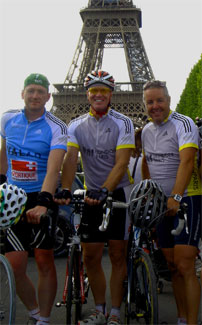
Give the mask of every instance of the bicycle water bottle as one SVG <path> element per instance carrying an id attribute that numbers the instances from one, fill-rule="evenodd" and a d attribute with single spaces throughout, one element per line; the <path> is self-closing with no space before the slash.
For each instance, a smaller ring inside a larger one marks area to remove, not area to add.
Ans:
<path id="1" fill-rule="evenodd" d="M 80 214 L 75 213 L 74 216 L 74 227 L 77 232 L 80 224 L 81 217 Z"/>

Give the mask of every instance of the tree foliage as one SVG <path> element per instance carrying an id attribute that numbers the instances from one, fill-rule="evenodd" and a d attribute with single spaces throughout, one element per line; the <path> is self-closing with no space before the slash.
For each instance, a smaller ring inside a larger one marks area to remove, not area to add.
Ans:
<path id="1" fill-rule="evenodd" d="M 191 117 L 194 121 L 197 116 L 202 118 L 202 54 L 201 57 L 197 63 L 196 63 L 192 69 L 188 78 L 187 79 L 185 87 L 181 95 L 179 103 L 177 104 L 176 111 L 190 117 Z"/>

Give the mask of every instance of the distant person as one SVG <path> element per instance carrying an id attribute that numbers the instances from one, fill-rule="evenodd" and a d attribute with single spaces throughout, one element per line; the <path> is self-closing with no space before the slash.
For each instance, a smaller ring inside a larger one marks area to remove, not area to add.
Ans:
<path id="1" fill-rule="evenodd" d="M 166 258 L 171 273 L 173 288 L 177 306 L 178 314 L 178 324 L 197 324 L 200 300 L 200 285 L 195 273 L 195 262 L 198 251 L 198 244 L 201 233 L 201 193 L 202 195 L 201 183 L 198 172 L 197 162 L 198 144 L 198 130 L 192 119 L 188 117 L 170 110 L 170 98 L 165 82 L 156 80 L 146 82 L 143 89 L 143 97 L 147 112 L 152 121 L 144 127 L 142 132 L 143 160 L 143 177 L 153 179 L 160 184 L 168 197 L 167 206 L 168 214 L 157 227 L 158 242 Z M 173 236 L 170 231 L 177 226 L 178 219 L 176 215 L 182 202 L 186 202 L 188 206 L 188 225 L 189 233 L 187 233 L 185 227 L 178 236 Z"/>
<path id="2" fill-rule="evenodd" d="M 54 240 L 49 235 L 48 229 L 41 229 L 40 222 L 40 218 L 47 210 L 51 206 L 56 188 L 59 173 L 66 149 L 67 137 L 67 127 L 63 122 L 45 110 L 45 104 L 50 99 L 49 86 L 49 82 L 46 77 L 40 74 L 31 74 L 25 80 L 22 95 L 25 105 L 24 109 L 18 110 L 10 110 L 2 115 L 1 124 L 0 177 L 0 183 L 8 182 L 22 188 L 26 191 L 28 198 L 26 209 L 20 221 L 15 225 L 6 231 L 6 240 L 5 244 L 6 256 L 11 264 L 15 275 L 17 293 L 29 312 L 29 319 L 27 324 L 48 325 L 50 316 L 56 293 L 57 285 L 56 271 L 54 262 L 53 249 Z M 39 281 L 38 282 L 38 291 L 37 296 L 34 287 L 26 272 L 28 260 L 28 252 L 30 249 L 31 241 L 34 248 L 35 259 L 37 264 Z M 41 235 L 41 242 L 37 242 L 37 237 Z"/>
<path id="3" fill-rule="evenodd" d="M 142 163 L 142 147 L 141 138 L 142 128 L 138 128 L 140 129 L 135 130 L 135 148 L 132 152 L 131 159 L 130 157 L 129 167 L 130 173 L 133 179 L 134 179 L 134 184 L 131 186 L 133 187 L 137 184 L 142 180 L 142 173 L 141 169 Z"/>
<path id="4" fill-rule="evenodd" d="M 132 122 L 129 118 L 111 108 L 110 105 L 113 90 L 115 86 L 113 77 L 107 72 L 99 70 L 100 71 L 93 71 L 87 75 L 84 85 L 87 91 L 87 96 L 90 106 L 90 112 L 70 122 L 68 129 L 68 148 L 63 167 L 62 174 L 62 186 L 64 190 L 58 197 L 57 202 L 69 204 L 71 197 L 71 192 L 70 192 L 76 169 L 78 154 L 80 150 L 82 160 L 85 178 L 85 182 L 87 189 L 85 210 L 81 222 L 80 229 L 84 260 L 89 280 L 95 303 L 95 310 L 86 320 L 78 322 L 80 325 L 89 324 L 101 324 L 116 325 L 120 324 L 120 309 L 124 291 L 123 283 L 127 273 L 126 258 L 125 254 L 129 232 L 129 218 L 127 214 L 119 209 L 115 209 L 106 232 L 99 231 L 99 227 L 102 223 L 103 211 L 103 205 L 107 198 L 109 192 L 113 192 L 113 198 L 125 202 L 128 200 L 129 192 L 127 188 L 132 180 L 129 176 L 128 171 L 128 165 L 131 154 L 131 151 L 134 147 L 134 130 Z M 108 252 L 112 265 L 112 272 L 110 282 L 112 308 L 108 319 L 107 319 L 106 296 L 106 281 L 101 262 L 105 242 L 108 242 L 109 248 Z"/>

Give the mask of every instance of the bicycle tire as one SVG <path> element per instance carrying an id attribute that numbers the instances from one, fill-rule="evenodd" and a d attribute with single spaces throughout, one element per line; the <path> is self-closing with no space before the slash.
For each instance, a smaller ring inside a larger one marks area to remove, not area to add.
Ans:
<path id="1" fill-rule="evenodd" d="M 77 325 L 78 322 L 81 317 L 82 305 L 81 300 L 80 287 L 80 256 L 81 252 L 78 250 L 76 245 L 73 245 L 71 252 L 69 266 L 69 273 L 67 289 L 66 311 L 66 324 L 69 325 Z"/>
<path id="2" fill-rule="evenodd" d="M 11 325 L 15 324 L 16 308 L 16 288 L 14 274 L 11 266 L 8 260 L 7 259 L 4 255 L 0 255 L 0 293 L 1 291 L 0 298 L 0 325 Z"/>
<path id="3" fill-rule="evenodd" d="M 132 273 L 130 277 L 130 282 L 128 286 L 130 292 L 127 296 L 125 304 L 125 320 L 126 324 L 131 324 L 131 321 L 135 319 L 140 324 L 158 324 L 158 296 L 156 276 L 153 267 L 151 260 L 148 254 L 141 248 L 133 259 L 132 266 Z"/>

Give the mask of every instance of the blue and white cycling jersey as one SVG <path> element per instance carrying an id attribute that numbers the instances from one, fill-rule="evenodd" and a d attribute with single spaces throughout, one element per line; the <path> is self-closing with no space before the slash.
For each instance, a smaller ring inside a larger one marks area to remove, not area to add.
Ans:
<path id="1" fill-rule="evenodd" d="M 35 192 L 40 191 L 47 171 L 47 163 L 50 151 L 56 149 L 61 149 L 66 150 L 67 146 L 67 128 L 66 124 L 49 112 L 45 111 L 43 115 L 36 120 L 29 122 L 26 117 L 24 109 L 22 110 L 14 110 L 6 112 L 2 115 L 0 135 L 6 140 L 6 144 L 8 165 L 7 178 L 8 176 L 8 183 L 17 185 L 22 188 L 27 192 Z"/>

